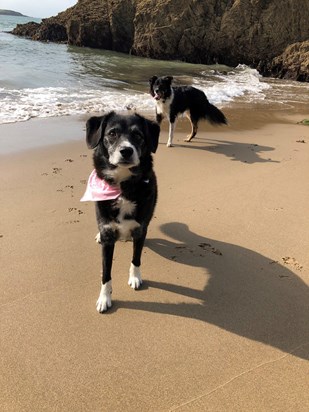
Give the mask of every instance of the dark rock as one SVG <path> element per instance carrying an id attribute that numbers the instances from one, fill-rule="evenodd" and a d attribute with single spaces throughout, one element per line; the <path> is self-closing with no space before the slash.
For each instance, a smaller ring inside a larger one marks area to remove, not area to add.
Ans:
<path id="1" fill-rule="evenodd" d="M 38 31 L 34 36 L 34 40 L 48 41 L 59 42 L 66 42 L 68 38 L 67 35 L 67 31 L 65 27 L 63 25 L 55 23 L 52 23 L 48 24 L 43 24 L 41 25 L 39 30 Z"/>
<path id="2" fill-rule="evenodd" d="M 31 22 L 24 24 L 18 24 L 14 30 L 10 33 L 20 36 L 24 36 L 33 40 L 47 41 L 58 42 L 67 42 L 67 32 L 66 27 L 60 24 L 51 22 L 46 24 L 44 21 L 41 23 Z"/>
<path id="3" fill-rule="evenodd" d="M 73 45 L 107 49 L 134 54 L 140 56 L 164 59 L 177 59 L 194 63 L 221 63 L 233 66 L 242 63 L 258 68 L 262 74 L 308 81 L 309 70 L 302 56 L 304 46 L 290 46 L 296 44 L 305 44 L 309 39 L 309 0 L 290 0 L 286 2 L 279 0 L 209 0 L 204 2 L 196 0 L 80 0 L 75 6 L 49 19 L 45 19 L 31 37 L 37 40 L 66 41 Z M 22 30 L 19 26 L 12 33 L 22 35 Z M 25 35 L 29 36 L 30 28 L 25 27 Z"/>
<path id="4" fill-rule="evenodd" d="M 12 33 L 19 36 L 23 36 L 29 38 L 33 38 L 39 30 L 40 28 L 40 24 L 35 22 L 28 22 L 30 23 L 22 24 L 17 24 L 16 28 L 12 31 Z"/>
<path id="5" fill-rule="evenodd" d="M 287 47 L 281 55 L 276 57 L 269 62 L 265 64 L 261 64 L 260 70 L 263 75 L 268 76 L 272 76 L 282 78 L 292 79 L 305 82 L 309 82 L 309 39 L 308 41 L 295 43 Z"/>

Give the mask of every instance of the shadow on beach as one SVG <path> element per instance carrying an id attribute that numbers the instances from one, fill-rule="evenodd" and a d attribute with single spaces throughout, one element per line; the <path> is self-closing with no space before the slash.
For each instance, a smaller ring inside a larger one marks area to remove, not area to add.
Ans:
<path id="1" fill-rule="evenodd" d="M 194 288 L 194 278 L 191 282 L 193 287 L 185 287 L 175 284 L 146 280 L 144 288 L 154 288 L 167 291 L 195 299 L 196 303 L 125 302 L 117 301 L 117 308 L 126 308 L 195 319 L 215 325 L 227 331 L 271 346 L 304 359 L 309 359 L 308 347 L 309 337 L 309 288 L 301 279 L 285 266 L 251 250 L 235 245 L 226 243 L 200 236 L 190 231 L 186 224 L 176 222 L 161 225 L 162 232 L 173 240 L 159 239 L 149 239 L 145 245 L 164 258 L 188 266 L 188 277 L 190 277 L 190 266 L 196 266 L 206 268 L 210 278 L 203 291 Z"/>
<path id="2" fill-rule="evenodd" d="M 196 139 L 189 143 L 183 144 L 184 143 L 175 142 L 174 146 L 175 147 L 169 150 L 182 149 L 202 150 L 216 153 L 225 156 L 229 158 L 233 161 L 238 161 L 249 164 L 270 162 L 273 163 L 279 163 L 279 162 L 270 158 L 264 158 L 259 156 L 265 152 L 270 152 L 276 150 L 272 147 L 268 146 L 262 146 L 257 144 L 247 143 L 243 143 L 231 141 L 221 140 L 213 140 L 200 138 L 196 138 Z M 167 143 L 160 142 L 160 144 L 164 145 Z"/>

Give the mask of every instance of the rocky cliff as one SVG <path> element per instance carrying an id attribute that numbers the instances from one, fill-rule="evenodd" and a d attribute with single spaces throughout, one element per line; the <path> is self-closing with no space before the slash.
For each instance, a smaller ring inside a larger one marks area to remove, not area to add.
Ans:
<path id="1" fill-rule="evenodd" d="M 77 5 L 54 17 L 44 20 L 35 29 L 33 25 L 30 37 L 37 40 L 64 41 L 74 45 L 101 48 L 135 54 L 141 56 L 164 59 L 176 59 L 196 63 L 211 63 L 218 62 L 233 66 L 244 63 L 258 68 L 262 74 L 281 77 L 287 77 L 303 81 L 309 81 L 309 0 L 125 0 L 79 0 Z M 12 33 L 19 35 L 30 35 L 25 25 L 19 25 Z"/>

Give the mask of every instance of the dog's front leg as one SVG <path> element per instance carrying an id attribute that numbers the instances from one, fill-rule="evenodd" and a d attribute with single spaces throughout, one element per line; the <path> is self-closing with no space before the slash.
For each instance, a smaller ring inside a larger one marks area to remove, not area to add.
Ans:
<path id="1" fill-rule="evenodd" d="M 159 125 L 160 125 L 163 119 L 163 117 L 162 113 L 160 113 L 156 111 L 156 120 Z"/>
<path id="2" fill-rule="evenodd" d="M 167 147 L 173 147 L 173 138 L 175 125 L 175 121 L 174 123 L 170 123 L 169 126 L 169 139 L 168 137 Z"/>
<path id="3" fill-rule="evenodd" d="M 133 256 L 129 272 L 129 278 L 128 282 L 129 286 L 133 289 L 137 289 L 142 285 L 142 281 L 140 269 L 141 261 L 141 256 L 145 240 L 146 234 L 145 230 L 141 235 L 142 236 L 134 237 L 134 233 L 133 235 Z"/>
<path id="4" fill-rule="evenodd" d="M 102 313 L 108 310 L 112 305 L 111 299 L 112 287 L 111 273 L 113 257 L 114 249 L 114 243 L 102 243 L 102 282 L 100 294 L 96 304 L 97 311 Z"/>
<path id="5" fill-rule="evenodd" d="M 173 145 L 173 141 L 174 131 L 175 127 L 176 117 L 172 116 L 170 116 L 169 123 L 169 136 L 167 144 L 167 147 L 172 147 Z"/>

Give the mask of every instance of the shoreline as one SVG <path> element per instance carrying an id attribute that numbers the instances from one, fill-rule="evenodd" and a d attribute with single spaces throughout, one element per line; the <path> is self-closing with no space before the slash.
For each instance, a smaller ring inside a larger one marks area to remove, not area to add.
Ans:
<path id="1" fill-rule="evenodd" d="M 67 116 L 59 117 L 35 118 L 22 122 L 0 124 L 0 157 L 20 152 L 35 150 L 48 146 L 72 142 L 76 142 L 84 139 L 85 131 L 85 126 L 87 119 L 93 115 L 99 115 L 98 113 L 81 115 Z M 278 123 L 293 124 L 302 121 L 304 118 L 309 117 L 309 112 L 306 112 L 304 105 L 297 105 L 291 109 L 283 107 L 280 111 L 276 105 L 268 107 L 262 104 L 257 104 L 251 105 L 245 104 L 241 105 L 234 104 L 220 109 L 225 113 L 228 120 L 228 126 L 218 127 L 210 125 L 206 120 L 199 123 L 199 133 L 212 132 L 226 133 L 226 129 L 237 130 L 253 130 L 266 126 L 267 124 Z M 184 132 L 189 133 L 190 129 L 190 125 L 188 119 L 184 116 L 179 116 L 176 125 L 176 132 Z M 165 118 L 161 125 L 162 134 L 168 134 L 168 122 Z M 139 111 L 137 112 L 151 119 L 155 120 L 154 113 Z M 134 113 L 128 110 L 125 114 Z M 194 140 L 198 140 L 198 135 Z"/>

